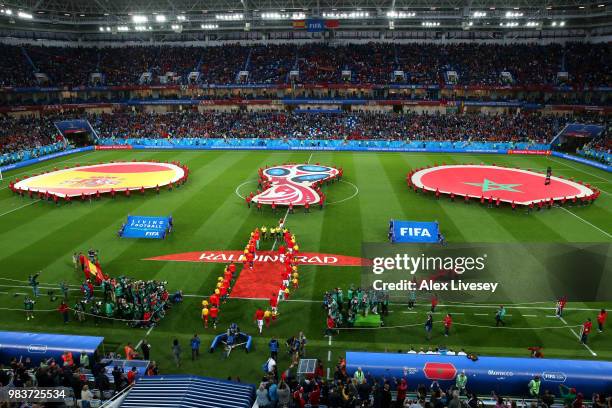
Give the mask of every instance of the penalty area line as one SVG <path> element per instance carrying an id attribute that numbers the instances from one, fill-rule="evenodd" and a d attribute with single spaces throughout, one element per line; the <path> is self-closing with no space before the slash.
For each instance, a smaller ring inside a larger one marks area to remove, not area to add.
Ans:
<path id="1" fill-rule="evenodd" d="M 587 344 L 583 343 L 582 344 L 581 338 L 578 333 L 575 332 L 573 328 L 568 329 L 570 330 L 579 341 L 593 356 L 597 356 L 597 355 Z M 568 325 L 566 321 L 563 317 L 560 316 L 559 318 L 567 327 Z"/>

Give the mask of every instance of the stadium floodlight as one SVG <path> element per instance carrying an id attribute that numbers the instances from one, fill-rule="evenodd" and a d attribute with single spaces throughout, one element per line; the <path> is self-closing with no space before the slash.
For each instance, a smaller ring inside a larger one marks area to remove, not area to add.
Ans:
<path id="1" fill-rule="evenodd" d="M 268 13 L 263 13 L 261 14 L 261 18 L 264 20 L 279 20 L 283 19 L 283 15 L 281 13 L 273 12 L 266 12 Z"/>
<path id="2" fill-rule="evenodd" d="M 12 10 L 8 9 L 3 9 L 1 10 L 0 11 L 1 13 L 7 15 L 13 15 Z"/>
<path id="3" fill-rule="evenodd" d="M 186 16 L 184 15 L 179 15 L 176 17 L 178 21 L 186 21 Z"/>
<path id="4" fill-rule="evenodd" d="M 540 22 L 534 21 L 528 21 L 525 25 L 525 26 L 530 27 L 536 27 L 540 25 Z"/>
<path id="5" fill-rule="evenodd" d="M 300 20 L 306 18 L 306 14 L 302 12 L 287 13 L 271 12 L 265 12 L 260 15 L 262 20 Z"/>
<path id="6" fill-rule="evenodd" d="M 148 22 L 148 17 L 143 15 L 133 15 L 132 18 L 132 22 L 135 23 L 140 24 Z"/>
<path id="7" fill-rule="evenodd" d="M 390 20 L 389 23 L 389 30 L 393 30 L 395 29 L 395 25 L 393 20 Z"/>
<path id="8" fill-rule="evenodd" d="M 524 14 L 521 12 L 517 12 L 507 11 L 505 14 L 505 18 L 510 19 L 518 18 L 523 17 Z"/>
<path id="9" fill-rule="evenodd" d="M 415 17 L 417 13 L 413 12 L 407 12 L 391 10 L 386 13 L 387 18 L 394 19 L 398 19 Z"/>
<path id="10" fill-rule="evenodd" d="M 109 32 L 111 31 L 111 27 L 107 26 L 106 27 L 100 26 L 99 29 L 100 32 Z"/>
<path id="11" fill-rule="evenodd" d="M 476 11 L 472 14 L 473 18 L 482 18 L 487 16 L 487 13 L 482 11 Z"/>
<path id="12" fill-rule="evenodd" d="M 436 27 L 440 26 L 440 22 L 424 21 L 422 22 L 422 26 L 427 27 Z"/>
<path id="13" fill-rule="evenodd" d="M 342 12 L 331 12 L 323 13 L 323 17 L 325 18 L 336 19 L 353 19 L 368 18 L 369 16 L 369 12 L 359 11 L 356 11 L 352 12 L 348 12 L 350 13 Z"/>
<path id="14" fill-rule="evenodd" d="M 127 26 L 118 26 L 117 29 L 118 32 L 125 32 L 129 31 L 129 27 Z"/>
<path id="15" fill-rule="evenodd" d="M 202 24 L 201 27 L 202 29 L 207 30 L 214 30 L 219 28 L 219 25 L 217 24 Z"/>
<path id="16" fill-rule="evenodd" d="M 503 27 L 511 28 L 512 27 L 518 27 L 519 25 L 519 23 L 515 21 L 511 21 L 513 22 L 501 23 L 500 22 L 500 26 Z"/>
<path id="17" fill-rule="evenodd" d="M 32 14 L 21 11 L 20 10 L 17 14 L 18 17 L 22 19 L 32 19 L 33 17 L 33 15 Z"/>
<path id="18" fill-rule="evenodd" d="M 165 15 L 163 15 L 159 14 L 161 15 L 156 15 L 155 18 L 156 22 L 162 23 L 166 21 L 166 19 Z"/>
<path id="19" fill-rule="evenodd" d="M 176 24 L 172 24 L 171 27 L 172 30 L 176 31 L 180 31 L 182 29 L 182 25 Z"/>
<path id="20" fill-rule="evenodd" d="M 152 30 L 152 27 L 150 26 L 138 25 L 133 28 L 137 31 L 143 31 Z"/>
<path id="21" fill-rule="evenodd" d="M 244 19 L 244 15 L 240 13 L 229 13 L 227 14 L 217 14 L 215 15 L 215 19 L 225 21 L 240 21 Z"/>

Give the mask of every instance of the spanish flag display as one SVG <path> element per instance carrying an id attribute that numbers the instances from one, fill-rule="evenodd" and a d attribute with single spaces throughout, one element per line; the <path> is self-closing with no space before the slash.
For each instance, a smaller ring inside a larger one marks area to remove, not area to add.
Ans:
<path id="1" fill-rule="evenodd" d="M 99 285 L 101 284 L 102 280 L 108 279 L 109 277 L 103 273 L 99 263 L 94 263 L 90 261 L 92 260 L 87 260 L 85 264 L 84 271 L 85 275 L 87 279 L 95 279 L 96 284 Z"/>
<path id="2" fill-rule="evenodd" d="M 104 194 L 112 191 L 138 190 L 162 187 L 182 180 L 185 176 L 185 169 L 175 164 L 169 163 L 145 162 L 125 162 L 121 163 L 111 163 L 83 166 L 78 166 L 36 175 L 19 181 L 13 187 L 18 190 L 37 192 L 47 192 L 61 197 L 68 196 L 72 197 L 100 193 Z"/>

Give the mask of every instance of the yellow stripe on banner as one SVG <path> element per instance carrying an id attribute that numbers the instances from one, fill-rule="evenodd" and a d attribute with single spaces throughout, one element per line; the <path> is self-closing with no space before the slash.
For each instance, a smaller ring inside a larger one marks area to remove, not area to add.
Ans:
<path id="1" fill-rule="evenodd" d="M 93 262 L 89 261 L 88 260 L 88 265 L 91 276 L 92 275 L 95 277 L 99 276 L 98 275 L 98 269 L 96 265 Z"/>
<path id="2" fill-rule="evenodd" d="M 128 188 L 138 188 L 142 186 L 146 188 L 151 188 L 157 185 L 164 185 L 174 178 L 176 173 L 170 169 L 166 171 L 134 173 L 107 173 L 75 170 L 48 174 L 24 180 L 22 188 L 43 189 L 63 188 L 80 189 L 90 189 L 94 191 L 97 189 L 110 188 L 117 190 Z"/>

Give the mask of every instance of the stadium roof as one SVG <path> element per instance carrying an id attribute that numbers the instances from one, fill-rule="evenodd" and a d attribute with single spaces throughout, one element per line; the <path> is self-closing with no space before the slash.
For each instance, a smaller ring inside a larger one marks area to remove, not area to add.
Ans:
<path id="1" fill-rule="evenodd" d="M 340 20 L 339 29 L 461 29 L 465 30 L 516 29 L 523 28 L 533 30 L 571 28 L 589 28 L 610 27 L 612 23 L 611 1 L 576 0 L 319 0 L 62 0 L 0 0 L 0 27 L 18 29 L 88 32 L 101 31 L 115 32 L 160 31 L 177 32 L 203 30 L 240 30 L 279 31 L 292 29 L 292 20 L 317 18 Z"/>

